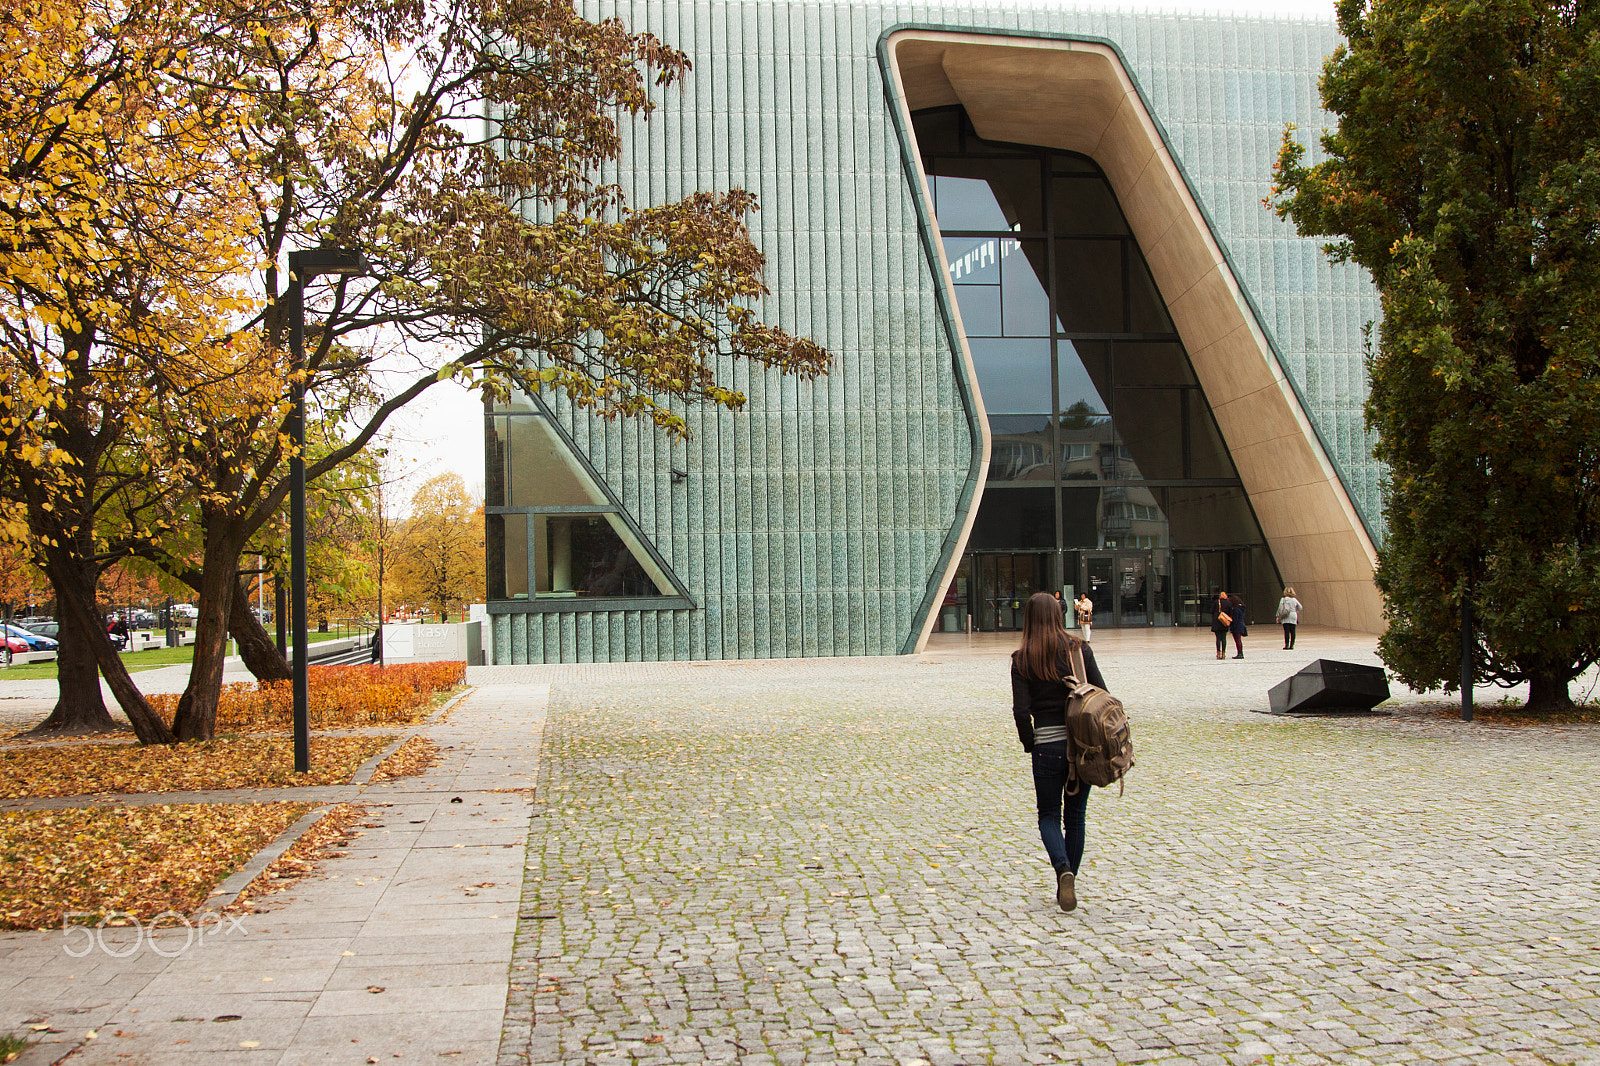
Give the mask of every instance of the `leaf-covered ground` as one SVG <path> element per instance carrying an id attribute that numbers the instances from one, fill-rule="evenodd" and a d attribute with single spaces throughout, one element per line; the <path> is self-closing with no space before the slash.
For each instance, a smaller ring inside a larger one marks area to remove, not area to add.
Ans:
<path id="1" fill-rule="evenodd" d="M 228 909 L 237 912 L 248 912 L 258 909 L 269 895 L 281 892 L 314 873 L 318 861 L 332 856 L 337 848 L 346 846 L 357 834 L 353 826 L 367 815 L 367 808 L 361 804 L 346 803 L 336 805 L 313 824 L 278 858 L 269 864 L 238 896 Z"/>
<path id="2" fill-rule="evenodd" d="M 1519 726 L 1543 726 L 1582 723 L 1591 724 L 1600 723 L 1600 705 L 1588 703 L 1576 703 L 1568 710 L 1553 712 L 1530 712 L 1520 703 L 1498 701 L 1476 704 L 1473 712 L 1475 720 L 1497 724 Z M 1444 718 L 1460 718 L 1460 703 L 1419 704 L 1423 712 Z"/>
<path id="3" fill-rule="evenodd" d="M 365 664 L 310 667 L 308 679 L 308 715 L 312 729 L 321 730 L 414 724 L 430 716 L 463 681 L 465 664 L 460 662 L 379 665 Z M 222 734 L 288 732 L 292 729 L 293 695 L 289 682 L 242 682 L 224 686 L 218 702 L 217 729 Z M 175 694 L 150 695 L 149 702 L 159 716 L 171 720 L 180 698 Z"/>
<path id="4" fill-rule="evenodd" d="M 291 737 L 227 737 L 204 742 L 174 745 L 81 744 L 0 751 L 0 798 L 57 797 L 93 794 L 232 789 L 236 788 L 332 785 L 347 783 L 356 769 L 395 738 L 392 734 L 353 736 L 314 736 L 311 740 L 311 772 L 295 774 Z"/>
<path id="5" fill-rule="evenodd" d="M 440 750 L 431 739 L 421 736 L 412 736 L 398 749 L 379 764 L 372 776 L 373 781 L 389 780 L 401 777 L 420 775 L 435 764 L 440 756 Z"/>
<path id="6" fill-rule="evenodd" d="M 76 912 L 75 922 L 91 924 L 112 912 L 124 912 L 144 920 L 169 910 L 185 915 L 198 908 L 212 889 L 312 807 L 304 802 L 95 808 L 0 813 L 0 929 L 60 928 L 64 915 Z"/>

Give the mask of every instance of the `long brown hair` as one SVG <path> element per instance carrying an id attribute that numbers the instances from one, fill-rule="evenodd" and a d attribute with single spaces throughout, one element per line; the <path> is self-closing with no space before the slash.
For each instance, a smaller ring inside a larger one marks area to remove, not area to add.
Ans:
<path id="1" fill-rule="evenodd" d="M 1013 655 L 1013 660 L 1021 676 L 1035 680 L 1059 681 L 1061 677 L 1061 661 L 1067 657 L 1071 648 L 1081 642 L 1065 630 L 1061 604 L 1051 593 L 1039 592 L 1030 597 L 1024 608 L 1022 644 Z"/>

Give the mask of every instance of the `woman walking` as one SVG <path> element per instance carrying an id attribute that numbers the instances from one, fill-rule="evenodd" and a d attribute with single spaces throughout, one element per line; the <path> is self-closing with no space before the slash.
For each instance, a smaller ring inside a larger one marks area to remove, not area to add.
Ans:
<path id="1" fill-rule="evenodd" d="M 1284 634 L 1284 650 L 1294 649 L 1299 612 L 1304 608 L 1296 597 L 1294 587 L 1285 587 L 1277 609 L 1277 618 L 1282 626 Z"/>
<path id="2" fill-rule="evenodd" d="M 1037 593 L 1028 600 L 1024 610 L 1022 644 L 1012 657 L 1013 714 L 1023 749 L 1031 754 L 1040 836 L 1056 878 L 1056 902 L 1063 912 L 1076 908 L 1075 879 L 1081 863 L 1085 839 L 1085 814 L 1090 786 L 1071 780 L 1065 713 L 1068 694 L 1066 679 L 1072 675 L 1072 649 L 1080 650 L 1086 677 L 1079 679 L 1102 688 L 1106 687 L 1089 645 L 1066 631 L 1058 602 L 1048 593 Z"/>

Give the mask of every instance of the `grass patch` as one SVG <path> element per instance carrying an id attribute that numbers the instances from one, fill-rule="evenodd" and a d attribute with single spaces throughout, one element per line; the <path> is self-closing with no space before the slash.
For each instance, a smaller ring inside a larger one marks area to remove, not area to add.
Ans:
<path id="1" fill-rule="evenodd" d="M 0 927 L 13 930 L 60 928 L 69 912 L 76 924 L 94 924 L 117 911 L 146 920 L 168 910 L 187 915 L 199 907 L 213 888 L 312 807 L 303 803 L 269 803 L 122 807 L 0 813 Z"/>
<path id="2" fill-rule="evenodd" d="M 172 665 L 192 663 L 194 650 L 193 644 L 175 648 L 158 648 L 122 653 L 122 659 L 129 672 L 138 672 Z M 0 680 L 56 679 L 58 675 L 57 661 L 14 664 L 6 668 L 0 668 Z M 308 642 L 313 643 L 341 638 L 338 632 L 320 633 L 308 633 Z"/>
<path id="3" fill-rule="evenodd" d="M 362 764 L 394 739 L 393 734 L 337 737 L 316 736 L 311 739 L 311 771 L 302 775 L 294 773 L 292 739 L 285 737 L 223 737 L 204 742 L 172 745 L 85 744 L 0 751 L 0 798 L 59 797 L 89 794 L 121 794 L 174 791 L 345 784 Z"/>

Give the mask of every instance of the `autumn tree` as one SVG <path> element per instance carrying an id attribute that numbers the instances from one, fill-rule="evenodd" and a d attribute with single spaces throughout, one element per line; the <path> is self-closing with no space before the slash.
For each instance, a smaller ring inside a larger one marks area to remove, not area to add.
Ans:
<path id="1" fill-rule="evenodd" d="M 103 568 L 128 554 L 105 535 L 100 519 L 120 487 L 138 483 L 157 496 L 172 486 L 137 444 L 148 436 L 147 416 L 167 399 L 232 375 L 214 340 L 213 323 L 243 309 L 235 281 L 251 255 L 229 232 L 248 205 L 221 163 L 238 134 L 237 115 L 227 100 L 195 84 L 216 77 L 219 48 L 235 34 L 229 18 L 194 11 L 175 21 L 161 4 L 125 8 L 88 0 L 49 3 L 11 0 L 0 12 L 0 155 L 6 166 L 5 196 L 0 196 L 0 538 L 21 546 L 51 582 L 61 622 L 60 698 L 46 726 L 68 730 L 112 728 L 100 695 L 98 669 L 105 677 L 142 741 L 168 740 L 172 736 L 141 696 L 106 636 L 95 588 Z"/>
<path id="2" fill-rule="evenodd" d="M 819 374 L 829 358 L 819 346 L 758 322 L 749 305 L 765 291 L 745 219 L 756 203 L 744 190 L 694 194 L 676 203 L 632 209 L 595 172 L 619 150 L 618 115 L 648 113 L 647 72 L 664 88 L 688 72 L 687 58 L 647 34 L 632 34 L 617 21 L 589 22 L 560 0 L 428 5 L 368 0 L 304 8 L 304 18 L 240 49 L 241 72 L 225 88 L 243 93 L 241 111 L 251 117 L 243 175 L 256 198 L 260 258 L 275 265 L 293 248 L 323 241 L 364 252 L 372 277 L 320 282 L 310 289 L 312 326 L 304 380 L 316 418 L 341 426 L 345 445 L 308 461 L 308 479 L 321 478 L 364 448 L 391 414 L 449 376 L 492 391 L 556 389 L 604 417 L 647 416 L 670 433 L 686 431 L 680 405 L 701 402 L 739 408 L 746 400 L 715 377 L 718 359 L 736 356 L 785 373 Z M 202 532 L 199 636 L 193 670 L 173 727 L 179 738 L 211 736 L 221 681 L 223 635 L 236 593 L 237 560 L 287 494 L 285 423 L 256 405 L 237 415 L 222 407 L 196 417 L 168 404 L 170 462 L 198 502 Z M 266 350 L 280 352 L 297 282 L 267 268 L 263 312 L 249 329 Z M 379 395 L 370 372 L 382 342 L 414 353 L 421 370 L 409 384 Z"/>
<path id="3" fill-rule="evenodd" d="M 484 517 L 482 503 L 471 498 L 459 473 L 443 473 L 428 479 L 412 497 L 409 515 L 394 537 L 390 560 L 390 596 L 395 600 L 427 606 L 443 620 L 456 609 L 483 599 Z"/>
<path id="4" fill-rule="evenodd" d="M 744 224 L 755 200 L 739 189 L 636 210 L 594 175 L 619 149 L 618 116 L 648 113 L 647 73 L 665 88 L 688 72 L 687 59 L 652 37 L 579 17 L 569 3 L 541 0 L 437 6 L 369 1 L 228 9 L 225 18 L 180 3 L 98 13 L 77 23 L 70 47 L 23 45 L 61 52 L 76 81 L 53 74 L 31 86 L 34 127 L 13 114 L 7 147 L 22 160 L 83 144 L 42 181 L 28 209 L 64 235 L 83 228 L 99 241 L 85 252 L 64 239 L 48 253 L 18 248 L 7 266 L 12 327 L 3 459 L 19 475 L 0 495 L 14 504 L 6 528 L 31 540 L 71 610 L 142 740 L 212 735 L 226 633 L 239 596 L 239 558 L 281 509 L 287 490 L 288 316 L 303 287 L 280 269 L 288 251 L 326 241 L 365 252 L 372 278 L 309 286 L 312 328 L 304 377 L 314 414 L 345 444 L 307 460 L 313 482 L 357 454 L 390 415 L 439 380 L 452 376 L 492 390 L 556 388 L 602 416 L 648 416 L 671 433 L 687 428 L 676 404 L 706 402 L 738 408 L 745 398 L 716 380 L 717 360 L 733 355 L 785 373 L 821 373 L 827 353 L 755 319 L 762 261 Z M 188 562 L 201 614 L 193 671 L 171 731 L 154 718 L 106 641 L 92 639 L 93 588 L 74 576 L 170 531 L 142 520 L 171 491 L 191 500 L 201 537 Z M 381 339 L 417 353 L 418 376 L 394 391 L 379 393 L 371 373 Z M 245 255 L 267 264 L 255 317 L 241 318 L 228 281 Z M 124 520 L 114 535 L 94 525 L 114 488 Z M 71 292 L 49 280 L 63 264 Z M 77 499 L 64 525 L 58 500 Z M 97 109 L 90 83 L 114 105 Z"/>
<path id="5" fill-rule="evenodd" d="M 1305 146 L 1289 131 L 1277 167 L 1277 209 L 1304 233 L 1335 237 L 1330 254 L 1368 268 L 1381 295 L 1383 316 L 1369 362 L 1368 424 L 1378 433 L 1377 455 L 1388 464 L 1387 534 L 1376 575 L 1389 623 L 1379 651 L 1396 676 L 1415 689 L 1459 684 L 1461 607 L 1469 598 L 1475 609 L 1475 676 L 1504 685 L 1530 684 L 1529 709 L 1550 710 L 1569 705 L 1568 684 L 1600 654 L 1600 262 L 1600 8 L 1568 1 L 1340 0 L 1338 24 L 1347 41 L 1326 61 L 1321 86 L 1324 104 L 1340 121 L 1321 137 L 1322 161 L 1308 166 Z"/>

